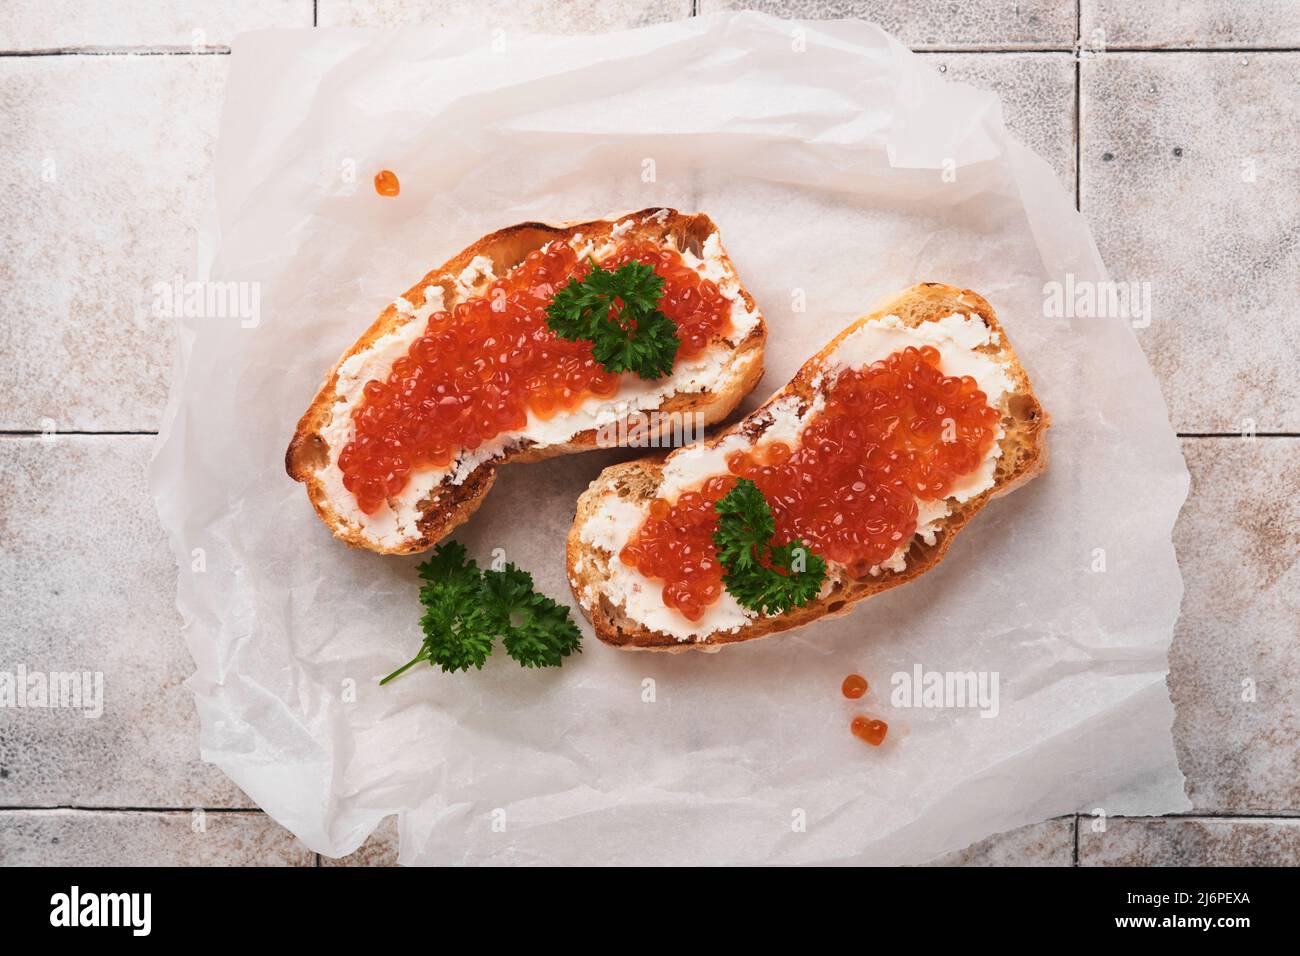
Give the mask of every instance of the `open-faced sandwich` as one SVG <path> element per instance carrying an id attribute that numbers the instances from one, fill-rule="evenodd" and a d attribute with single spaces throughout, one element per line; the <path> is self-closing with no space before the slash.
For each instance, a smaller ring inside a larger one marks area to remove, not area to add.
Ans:
<path id="1" fill-rule="evenodd" d="M 590 449 L 618 423 L 628 423 L 653 445 L 689 415 L 693 426 L 715 423 L 730 413 L 761 376 L 766 328 L 753 300 L 742 286 L 710 218 L 654 208 L 615 218 L 560 226 L 527 222 L 487 235 L 428 275 L 388 307 L 330 371 L 295 432 L 285 457 L 288 474 L 304 484 L 317 513 L 336 536 L 353 545 L 384 553 L 411 553 L 429 548 L 469 517 L 491 488 L 497 466 Z"/>
<path id="2" fill-rule="evenodd" d="M 1048 419 L 988 302 L 969 290 L 929 282 L 909 289 L 841 332 L 760 408 L 708 441 L 676 450 L 663 459 L 643 459 L 606 468 L 581 497 L 566 547 L 570 586 L 601 640 L 622 648 L 658 650 L 710 649 L 798 627 L 825 616 L 846 613 L 857 601 L 912 580 L 938 564 L 955 536 L 987 502 L 1020 486 L 1045 468 Z"/>

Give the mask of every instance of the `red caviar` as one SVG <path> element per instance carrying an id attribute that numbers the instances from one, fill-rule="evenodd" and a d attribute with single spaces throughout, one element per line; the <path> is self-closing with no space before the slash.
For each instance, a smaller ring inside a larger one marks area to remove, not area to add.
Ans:
<path id="1" fill-rule="evenodd" d="M 777 544 L 801 538 L 814 552 L 845 567 L 849 575 L 859 579 L 890 558 L 916 531 L 917 500 L 945 499 L 957 479 L 976 470 L 994 439 L 999 416 L 973 378 L 945 376 L 940 369 L 940 352 L 931 346 L 907 347 L 861 370 L 842 370 L 827 389 L 825 406 L 805 427 L 796 448 L 774 441 L 728 456 L 729 475 L 710 478 L 701 488 L 681 494 L 674 503 L 660 498 L 651 503 L 648 516 L 619 554 L 622 561 L 647 577 L 664 581 L 662 600 L 691 620 L 698 620 L 724 589 L 712 539 L 717 520 L 713 504 L 733 487 L 736 475 L 755 481 L 774 512 Z"/>
<path id="2" fill-rule="evenodd" d="M 851 730 L 854 735 L 874 746 L 881 746 L 887 734 L 888 726 L 885 722 L 877 719 L 870 719 L 861 715 L 854 717 L 851 723 Z"/>
<path id="3" fill-rule="evenodd" d="M 370 380 L 353 414 L 356 437 L 341 450 L 338 462 L 344 483 L 365 513 L 372 513 L 406 486 L 413 469 L 448 466 L 460 449 L 472 450 L 501 433 L 524 429 L 531 415 L 545 420 L 562 410 L 572 410 L 590 396 L 612 398 L 620 387 L 620 377 L 606 371 L 593 360 L 590 343 L 560 340 L 547 325 L 546 307 L 571 277 L 583 277 L 591 268 L 568 244 L 557 242 L 532 252 L 508 274 L 491 282 L 485 291 L 431 316 L 426 330 L 394 364 L 386 381 Z M 633 260 L 652 266 L 665 281 L 659 308 L 678 325 L 678 360 L 703 354 L 713 339 L 731 330 L 730 306 L 716 285 L 688 266 L 676 249 L 645 241 L 625 243 L 600 265 L 611 270 Z"/>
<path id="4" fill-rule="evenodd" d="M 376 191 L 379 195 L 387 197 L 394 197 L 400 194 L 400 183 L 396 174 L 389 170 L 385 169 L 376 174 L 374 182 Z"/>
<path id="5" fill-rule="evenodd" d="M 842 692 L 844 697 L 851 699 L 857 699 L 862 697 L 869 689 L 867 680 L 859 674 L 850 674 L 844 680 L 842 684 Z"/>

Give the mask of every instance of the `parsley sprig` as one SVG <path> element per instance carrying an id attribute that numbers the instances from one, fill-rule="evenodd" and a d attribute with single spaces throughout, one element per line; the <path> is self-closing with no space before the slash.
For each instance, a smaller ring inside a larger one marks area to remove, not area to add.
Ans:
<path id="1" fill-rule="evenodd" d="M 606 371 L 616 374 L 631 371 L 646 380 L 656 380 L 671 373 L 679 345 L 676 324 L 658 308 L 664 281 L 650 265 L 630 261 L 614 271 L 604 269 L 592 259 L 590 271 L 585 278 L 573 278 L 557 292 L 547 309 L 548 325 L 558 336 L 568 341 L 591 341 L 593 357 Z"/>
<path id="2" fill-rule="evenodd" d="M 566 607 L 535 591 L 531 575 L 509 563 L 501 570 L 481 571 L 462 545 L 453 541 L 438 546 L 429 559 L 416 568 L 423 582 L 419 595 L 425 611 L 420 623 L 426 637 L 417 656 L 379 682 L 384 685 L 420 662 L 426 661 L 448 673 L 474 668 L 481 669 L 499 636 L 508 654 L 525 667 L 559 666 L 570 653 L 580 652 L 581 636 Z"/>
<path id="3" fill-rule="evenodd" d="M 774 546 L 775 524 L 771 509 L 759 488 L 752 480 L 740 478 L 733 489 L 714 504 L 720 520 L 713 536 L 718 560 L 724 569 L 723 580 L 725 587 L 742 606 L 763 614 L 777 615 L 806 604 L 818 595 L 826 574 L 826 562 L 802 542 L 794 541 Z"/>

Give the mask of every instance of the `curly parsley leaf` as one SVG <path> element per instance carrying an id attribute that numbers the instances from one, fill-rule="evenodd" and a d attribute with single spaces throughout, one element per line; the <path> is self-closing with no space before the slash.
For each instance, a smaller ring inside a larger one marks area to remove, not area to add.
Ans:
<path id="1" fill-rule="evenodd" d="M 425 610 L 420 623 L 425 636 L 420 652 L 410 661 L 379 682 L 384 685 L 417 664 L 427 662 L 449 673 L 483 666 L 498 637 L 503 638 L 508 653 L 526 667 L 558 666 L 567 655 L 580 650 L 580 632 L 570 617 L 569 608 L 533 591 L 532 576 L 511 564 L 501 571 L 481 571 L 462 545 L 453 541 L 441 544 L 417 570 L 423 582 L 419 595 Z"/>
<path id="2" fill-rule="evenodd" d="M 723 567 L 723 585 L 743 607 L 765 614 L 782 614 L 792 608 L 806 605 L 819 593 L 826 574 L 826 562 L 803 543 L 794 541 L 779 545 L 771 544 L 775 526 L 771 509 L 755 482 L 741 477 L 732 490 L 714 505 L 720 521 L 713 537 L 718 560 Z"/>
<path id="3" fill-rule="evenodd" d="M 663 291 L 663 280 L 651 266 L 631 261 L 611 272 L 592 261 L 591 270 L 585 278 L 574 278 L 558 291 L 547 308 L 548 324 L 558 337 L 571 341 L 589 341 L 596 361 L 609 373 L 634 372 L 644 380 L 656 380 L 671 373 L 679 345 L 676 324 L 657 307 Z"/>
<path id="4" fill-rule="evenodd" d="M 646 380 L 656 380 L 671 374 L 679 343 L 676 324 L 658 309 L 641 315 L 636 320 L 635 334 L 626 337 L 604 336 L 593 339 L 593 358 L 612 374 L 631 371 Z"/>
<path id="5" fill-rule="evenodd" d="M 497 633 L 501 634 L 507 653 L 524 667 L 560 666 L 567 655 L 580 650 L 581 634 L 571 618 L 568 608 L 535 591 L 531 575 L 508 563 L 502 571 L 489 571 L 484 575 L 483 592 L 484 605 Z"/>
<path id="6" fill-rule="evenodd" d="M 757 565 L 760 557 L 759 549 L 765 547 L 775 532 L 774 518 L 764 497 L 753 480 L 739 479 L 732 490 L 715 503 L 715 511 L 720 518 L 714 537 L 718 560 L 725 567 L 736 573 Z"/>
<path id="7" fill-rule="evenodd" d="M 481 576 L 476 563 L 467 557 L 465 548 L 457 542 L 448 542 L 416 569 L 424 583 L 419 596 L 426 609 L 420 623 L 426 636 L 420 656 L 448 672 L 481 668 L 491 651 L 491 635 L 484 635 L 485 616 L 475 597 L 479 589 Z"/>

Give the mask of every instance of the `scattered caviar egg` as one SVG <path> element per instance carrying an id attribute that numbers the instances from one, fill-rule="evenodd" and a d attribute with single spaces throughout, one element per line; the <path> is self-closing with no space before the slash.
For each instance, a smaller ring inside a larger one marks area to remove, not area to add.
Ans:
<path id="1" fill-rule="evenodd" d="M 375 179 L 375 188 L 377 193 L 382 196 L 389 197 L 396 197 L 400 192 L 400 183 L 396 174 L 389 170 L 385 169 L 376 174 Z"/>
<path id="2" fill-rule="evenodd" d="M 844 697 L 852 699 L 857 699 L 862 697 L 869 689 L 867 680 L 863 677 L 857 674 L 851 674 L 844 678 L 842 685 L 842 692 Z"/>
<path id="3" fill-rule="evenodd" d="M 873 746 L 881 746 L 886 736 L 888 728 L 886 723 L 878 719 L 870 719 L 861 715 L 854 717 L 851 723 L 851 730 L 854 735 Z"/>
<path id="4" fill-rule="evenodd" d="M 722 568 L 716 563 L 712 537 L 718 523 L 714 505 L 741 477 L 754 481 L 772 509 L 777 541 L 807 540 L 814 552 L 843 567 L 849 576 L 863 579 L 884 563 L 917 531 L 917 501 L 946 499 L 958 478 L 975 471 L 995 439 L 999 416 L 973 378 L 945 376 L 940 367 L 940 353 L 931 346 L 904 348 L 862 369 L 843 369 L 824 387 L 824 407 L 806 423 L 795 445 L 772 441 L 726 455 L 729 481 L 711 477 L 702 487 L 665 505 L 655 505 L 621 552 L 620 559 L 648 578 L 662 580 L 663 601 L 693 621 L 721 594 Z"/>
<path id="5" fill-rule="evenodd" d="M 361 510 L 371 515 L 408 485 L 411 473 L 424 467 L 446 468 L 461 449 L 476 449 L 502 434 L 524 430 L 532 419 L 549 419 L 574 409 L 591 396 L 607 399 L 617 394 L 621 379 L 595 362 L 589 342 L 558 339 L 547 323 L 546 307 L 569 280 L 586 276 L 590 264 L 565 242 L 553 242 L 528 254 L 520 264 L 450 310 L 432 313 L 424 335 L 415 339 L 405 356 L 395 360 L 386 379 L 368 381 L 353 414 L 355 433 L 338 458 L 345 488 L 352 492 Z M 731 330 L 730 303 L 715 286 L 686 264 L 678 250 L 654 242 L 637 240 L 621 243 L 599 264 L 611 270 L 633 261 L 651 266 L 664 281 L 659 308 L 677 324 L 680 342 L 677 359 L 688 359 Z M 682 603 L 699 614 L 720 595 L 707 587 L 681 590 Z M 721 584 L 711 560 L 690 562 L 692 570 Z"/>

